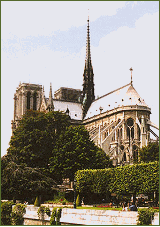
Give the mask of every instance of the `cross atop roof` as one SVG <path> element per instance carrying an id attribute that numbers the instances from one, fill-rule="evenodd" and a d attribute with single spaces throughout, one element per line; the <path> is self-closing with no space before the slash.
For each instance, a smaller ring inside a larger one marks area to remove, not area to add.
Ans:
<path id="1" fill-rule="evenodd" d="M 133 82 L 132 79 L 132 70 L 133 72 L 132 66 L 129 70 L 131 71 L 131 86 Z"/>

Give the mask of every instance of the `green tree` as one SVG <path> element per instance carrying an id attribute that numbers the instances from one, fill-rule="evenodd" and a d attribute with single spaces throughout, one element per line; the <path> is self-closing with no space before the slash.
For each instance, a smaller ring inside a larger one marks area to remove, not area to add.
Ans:
<path id="1" fill-rule="evenodd" d="M 11 161 L 4 167 L 4 163 L 2 162 L 5 162 L 4 157 L 1 162 L 2 163 L 1 176 L 1 195 L 2 199 L 12 199 L 16 198 L 17 199 L 26 200 L 30 201 L 32 197 L 33 199 L 34 197 L 43 195 L 45 197 L 47 194 L 51 196 L 53 193 L 52 186 L 56 185 L 55 181 L 51 178 L 47 176 L 47 175 L 43 170 L 43 169 L 28 167 L 24 165 L 19 165 Z"/>
<path id="2" fill-rule="evenodd" d="M 156 143 L 150 143 L 146 146 L 142 147 L 139 151 L 139 158 L 141 162 L 146 162 L 159 161 L 159 146 L 158 142 L 154 142 Z"/>
<path id="3" fill-rule="evenodd" d="M 26 208 L 25 210 L 26 206 L 23 204 L 16 204 L 13 208 L 11 215 L 12 223 L 12 225 L 23 225 L 24 218 L 23 217 L 26 212 Z"/>
<path id="4" fill-rule="evenodd" d="M 54 148 L 56 141 L 60 134 L 69 124 L 69 117 L 61 112 L 56 111 L 47 113 L 36 111 L 29 110 L 25 115 L 24 114 L 22 119 L 19 123 L 19 127 L 15 130 L 14 134 L 11 138 L 10 142 L 10 146 L 7 153 L 8 158 L 18 164 L 24 163 L 28 166 L 32 167 L 47 168 L 49 159 L 51 157 L 53 148 Z"/>
<path id="5" fill-rule="evenodd" d="M 82 205 L 81 204 L 79 193 L 76 199 L 76 205 L 77 207 Z"/>
<path id="6" fill-rule="evenodd" d="M 135 164 L 133 165 L 127 165 L 122 167 L 110 168 L 106 169 L 78 170 L 75 175 L 77 180 L 76 187 L 77 193 L 78 193 L 86 198 L 93 194 L 106 195 L 110 192 L 111 193 L 115 193 L 119 196 L 124 195 L 134 195 L 143 193 L 147 194 L 155 192 L 158 194 L 159 190 L 159 162 L 155 161 L 155 162 Z"/>
<path id="7" fill-rule="evenodd" d="M 2 194 L 5 199 L 5 195 L 11 199 L 15 198 L 24 199 L 31 195 L 35 198 L 43 194 L 48 194 L 55 182 L 61 182 L 63 178 L 69 178 L 73 180 L 75 172 L 80 169 L 105 168 L 112 165 L 108 156 L 89 139 L 89 134 L 85 128 L 81 126 L 70 126 L 70 117 L 63 113 L 56 111 L 47 113 L 29 110 L 19 122 L 19 126 L 15 131 L 10 141 L 10 145 L 6 156 L 2 158 Z"/>
<path id="8" fill-rule="evenodd" d="M 84 169 L 102 169 L 111 166 L 111 162 L 108 157 L 103 150 L 99 148 L 90 140 L 88 131 L 82 126 L 71 126 L 67 128 L 65 132 L 60 135 L 55 147 L 54 148 L 52 153 L 52 157 L 50 159 L 50 169 L 52 174 L 55 175 L 57 180 L 61 181 L 62 178 L 70 178 L 70 180 L 74 180 L 74 175 L 77 170 Z"/>
<path id="9" fill-rule="evenodd" d="M 8 202 L 2 202 L 1 205 L 1 225 L 11 225 L 11 215 L 13 202 L 12 202 L 6 201 Z"/>
<path id="10" fill-rule="evenodd" d="M 138 212 L 138 216 L 137 225 L 151 225 L 152 223 L 153 218 L 154 220 L 154 212 L 153 208 L 149 207 L 151 208 L 147 208 L 139 209 Z"/>

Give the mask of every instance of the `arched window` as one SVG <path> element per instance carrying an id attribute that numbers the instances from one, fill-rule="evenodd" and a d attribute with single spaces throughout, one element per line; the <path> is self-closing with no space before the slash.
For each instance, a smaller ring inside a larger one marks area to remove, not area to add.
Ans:
<path id="1" fill-rule="evenodd" d="M 127 120 L 127 124 L 129 127 L 133 126 L 134 122 L 132 118 L 128 118 Z"/>
<path id="2" fill-rule="evenodd" d="M 137 125 L 137 128 L 138 140 L 140 140 L 140 135 L 141 133 L 139 125 Z"/>
<path id="3" fill-rule="evenodd" d="M 27 92 L 27 109 L 30 109 L 30 101 L 31 93 L 29 92 Z"/>
<path id="4" fill-rule="evenodd" d="M 130 130 L 127 126 L 127 137 L 130 141 Z"/>
<path id="5" fill-rule="evenodd" d="M 33 110 L 37 110 L 37 94 L 36 91 L 33 95 Z"/>
<path id="6" fill-rule="evenodd" d="M 131 130 L 131 136 L 133 140 L 134 138 L 134 127 L 132 127 Z"/>
<path id="7" fill-rule="evenodd" d="M 128 125 L 127 130 L 127 136 L 129 139 L 130 141 L 130 135 L 132 139 L 134 139 L 134 120 L 132 118 L 128 118 L 130 119 L 127 119 L 127 127 Z M 130 133 L 131 133 L 132 134 L 130 134 Z"/>
<path id="8" fill-rule="evenodd" d="M 122 127 L 120 130 L 120 135 L 122 138 Z"/>
<path id="9" fill-rule="evenodd" d="M 130 129 L 131 131 L 131 138 L 134 139 L 134 127 L 131 128 L 131 130 L 128 126 L 127 129 L 127 136 L 130 141 Z"/>

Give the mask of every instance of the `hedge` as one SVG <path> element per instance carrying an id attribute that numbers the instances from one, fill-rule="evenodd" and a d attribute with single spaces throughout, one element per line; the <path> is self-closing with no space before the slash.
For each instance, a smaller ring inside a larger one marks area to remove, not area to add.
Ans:
<path id="1" fill-rule="evenodd" d="M 155 191 L 159 191 L 159 162 L 155 162 L 145 163 L 130 165 L 126 165 L 121 167 L 104 169 L 91 170 L 93 169 L 85 170 L 78 170 L 75 175 L 76 181 L 77 181 L 76 188 L 77 192 L 84 195 L 92 193 L 99 194 L 116 193 L 117 195 L 135 193 L 150 193 Z"/>

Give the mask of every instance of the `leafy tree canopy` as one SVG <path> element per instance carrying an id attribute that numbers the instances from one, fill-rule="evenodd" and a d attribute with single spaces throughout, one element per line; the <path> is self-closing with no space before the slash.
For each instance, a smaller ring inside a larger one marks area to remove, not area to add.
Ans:
<path id="1" fill-rule="evenodd" d="M 1 161 L 2 166 L 1 173 L 1 194 L 2 198 L 9 199 L 14 199 L 14 198 L 18 199 L 27 200 L 31 199 L 31 197 L 36 197 L 37 195 L 48 194 L 52 194 L 53 192 L 52 187 L 56 184 L 54 180 L 45 173 L 42 169 L 38 168 L 26 167 L 28 166 L 22 165 L 18 165 L 12 161 L 7 162 L 6 159 L 8 157 L 3 157 Z"/>
<path id="2" fill-rule="evenodd" d="M 107 155 L 90 140 L 88 131 L 82 126 L 71 126 L 69 117 L 64 113 L 56 111 L 47 113 L 36 111 L 28 111 L 19 122 L 19 127 L 14 132 L 10 142 L 10 146 L 7 151 L 7 155 L 2 158 L 2 194 L 4 199 L 6 194 L 9 198 L 10 194 L 14 198 L 23 198 L 23 195 L 27 196 L 30 195 L 35 196 L 45 194 L 49 191 L 56 182 L 61 182 L 63 178 L 69 178 L 73 180 L 75 171 L 82 169 L 105 168 L 112 165 Z"/>
<path id="3" fill-rule="evenodd" d="M 103 169 L 111 166 L 111 162 L 105 152 L 96 146 L 95 145 L 89 138 L 89 134 L 87 130 L 82 126 L 71 126 L 67 128 L 65 132 L 61 134 L 53 150 L 52 155 L 52 156 L 49 161 L 50 165 L 50 169 L 52 173 L 56 176 L 56 179 L 69 178 L 73 180 L 75 172 L 78 170 L 87 169 Z"/>
<path id="4" fill-rule="evenodd" d="M 159 161 L 159 146 L 158 142 L 154 142 L 156 143 L 150 143 L 146 146 L 142 147 L 139 151 L 139 157 L 141 162 L 148 162 L 155 161 Z"/>
<path id="5" fill-rule="evenodd" d="M 15 131 L 10 141 L 10 145 L 7 155 L 10 159 L 18 164 L 24 163 L 28 166 L 33 167 L 37 167 L 41 168 L 43 167 L 47 167 L 49 159 L 51 155 L 57 139 L 62 132 L 69 124 L 69 117 L 61 112 L 51 112 L 47 113 L 36 111 L 30 110 L 24 115 L 22 119 L 19 123 L 19 127 Z"/>

